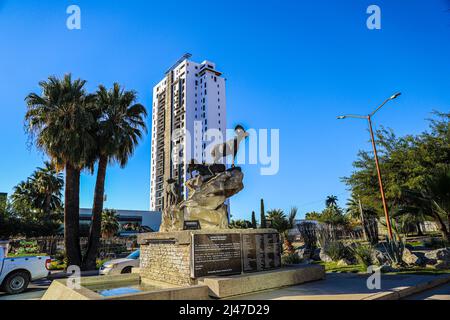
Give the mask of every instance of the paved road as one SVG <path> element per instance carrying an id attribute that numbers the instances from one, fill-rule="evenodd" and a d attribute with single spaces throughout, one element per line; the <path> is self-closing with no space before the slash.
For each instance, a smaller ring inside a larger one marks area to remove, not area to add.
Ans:
<path id="1" fill-rule="evenodd" d="M 450 283 L 446 284 L 427 291 L 405 298 L 405 300 L 450 300 Z"/>
<path id="2" fill-rule="evenodd" d="M 40 299 L 43 295 L 44 294 L 46 289 L 50 286 L 51 282 L 51 280 L 43 279 L 44 280 L 40 280 L 32 282 L 24 293 L 15 295 L 8 295 L 2 292 L 0 292 L 0 300 L 31 300 Z"/>
<path id="3" fill-rule="evenodd" d="M 44 295 L 45 291 L 51 284 L 52 280 L 46 279 L 41 279 L 30 283 L 28 288 L 24 293 L 16 295 L 8 295 L 0 291 L 0 300 L 35 300 L 39 299 Z M 83 273 L 82 272 L 83 276 L 97 276 L 99 271 L 89 271 Z M 53 272 L 53 278 L 59 278 L 64 277 L 63 272 L 57 271 L 59 272 Z"/>

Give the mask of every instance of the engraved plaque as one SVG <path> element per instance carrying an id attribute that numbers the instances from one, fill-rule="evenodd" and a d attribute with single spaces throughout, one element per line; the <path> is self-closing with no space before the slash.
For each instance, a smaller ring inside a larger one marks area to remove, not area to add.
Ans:
<path id="1" fill-rule="evenodd" d="M 192 257 L 191 276 L 194 278 L 206 276 L 240 274 L 241 272 L 241 243 L 240 234 L 231 234 L 193 234 L 192 245 L 193 254 Z"/>

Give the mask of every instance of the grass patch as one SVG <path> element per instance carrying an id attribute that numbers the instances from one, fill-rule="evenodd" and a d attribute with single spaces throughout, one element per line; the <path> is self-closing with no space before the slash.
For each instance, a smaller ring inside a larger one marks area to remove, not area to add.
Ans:
<path id="1" fill-rule="evenodd" d="M 324 266 L 326 272 L 335 273 L 365 273 L 366 271 L 365 267 L 361 264 L 345 266 L 340 266 L 335 262 L 327 262 L 319 261 L 317 262 L 312 262 L 315 264 L 319 264 Z"/>
<path id="2" fill-rule="evenodd" d="M 414 247 L 418 247 L 423 246 L 423 242 L 421 241 L 409 241 L 405 243 L 407 244 L 405 245 L 410 245 Z"/>
<path id="3" fill-rule="evenodd" d="M 329 262 L 317 261 L 312 264 L 319 264 L 325 266 L 325 271 L 329 273 L 366 273 L 367 271 L 365 267 L 361 264 L 345 266 L 338 266 L 336 262 Z M 416 267 L 410 267 L 406 268 L 402 268 L 395 272 L 383 273 L 389 275 L 401 274 L 422 275 L 433 275 L 450 274 L 450 269 L 440 270 L 432 268 Z"/>

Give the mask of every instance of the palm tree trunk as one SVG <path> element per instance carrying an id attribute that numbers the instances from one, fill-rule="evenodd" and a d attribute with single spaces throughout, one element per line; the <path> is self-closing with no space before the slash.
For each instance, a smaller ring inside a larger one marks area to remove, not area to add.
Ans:
<path id="1" fill-rule="evenodd" d="M 439 214 L 440 213 L 433 212 L 433 216 L 435 217 L 437 223 L 438 223 L 443 239 L 447 241 L 450 241 L 450 235 L 444 221 L 442 219 Z"/>
<path id="2" fill-rule="evenodd" d="M 101 228 L 101 223 L 103 207 L 104 195 L 104 189 L 106 173 L 108 158 L 107 156 L 100 156 L 99 161 L 97 174 L 94 195 L 94 200 L 92 212 L 92 217 L 91 222 L 90 231 L 86 253 L 83 259 L 82 270 L 94 270 L 96 267 L 96 260 L 98 253 L 98 249 L 100 244 Z"/>
<path id="3" fill-rule="evenodd" d="M 69 266 L 74 265 L 81 266 L 81 252 L 79 238 L 79 188 L 80 170 L 75 168 L 69 164 L 66 164 L 65 191 L 64 221 L 64 235 L 65 249 Z"/>
<path id="4" fill-rule="evenodd" d="M 417 235 L 419 236 L 423 236 L 422 228 L 421 227 L 421 223 L 419 222 L 416 223 L 417 231 Z"/>
<path id="5" fill-rule="evenodd" d="M 50 217 L 51 213 L 50 206 L 51 198 L 51 194 L 47 194 L 45 198 L 44 205 L 44 222 L 48 222 L 52 219 Z"/>

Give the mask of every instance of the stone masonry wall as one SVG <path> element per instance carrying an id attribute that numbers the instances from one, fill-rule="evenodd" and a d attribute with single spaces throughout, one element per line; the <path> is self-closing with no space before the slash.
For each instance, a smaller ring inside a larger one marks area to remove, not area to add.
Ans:
<path id="1" fill-rule="evenodd" d="M 190 244 L 166 243 L 149 243 L 151 244 L 141 245 L 140 262 L 140 268 L 141 276 L 148 279 L 166 282 L 178 285 L 189 285 L 194 283 L 190 276 Z"/>

